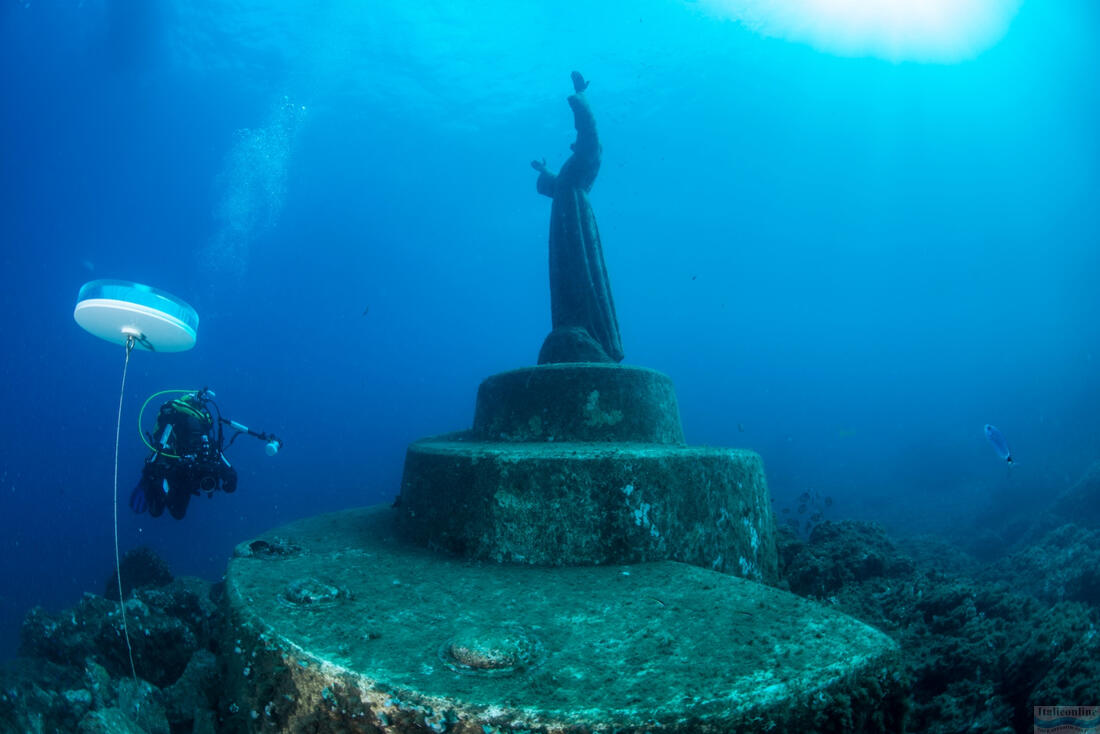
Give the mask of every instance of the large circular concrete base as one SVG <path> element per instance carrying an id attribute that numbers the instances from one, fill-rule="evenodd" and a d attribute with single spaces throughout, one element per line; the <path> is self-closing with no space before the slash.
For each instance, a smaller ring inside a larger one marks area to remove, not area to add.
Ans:
<path id="1" fill-rule="evenodd" d="M 846 616 L 781 591 L 729 575 L 670 561 L 621 566 L 547 568 L 478 563 L 439 555 L 401 542 L 392 532 L 394 513 L 386 508 L 366 508 L 303 520 L 241 545 L 227 572 L 227 594 L 231 624 L 231 728 L 242 731 L 449 732 L 480 734 L 499 732 L 706 732 L 775 731 L 862 732 L 900 731 L 902 711 L 895 646 L 886 636 Z"/>

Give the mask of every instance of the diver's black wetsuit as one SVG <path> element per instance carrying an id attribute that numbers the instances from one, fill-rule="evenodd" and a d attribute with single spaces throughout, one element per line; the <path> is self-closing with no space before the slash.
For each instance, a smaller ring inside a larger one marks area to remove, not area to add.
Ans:
<path id="1" fill-rule="evenodd" d="M 153 438 L 162 449 L 155 452 L 146 460 L 138 486 L 144 496 L 146 507 L 152 517 L 159 517 L 166 507 L 174 518 L 181 519 L 185 516 L 191 497 L 201 491 L 212 492 L 217 489 L 234 492 L 237 484 L 237 474 L 224 458 L 214 434 L 212 417 L 201 402 L 184 399 L 168 402 L 161 407 Z"/>

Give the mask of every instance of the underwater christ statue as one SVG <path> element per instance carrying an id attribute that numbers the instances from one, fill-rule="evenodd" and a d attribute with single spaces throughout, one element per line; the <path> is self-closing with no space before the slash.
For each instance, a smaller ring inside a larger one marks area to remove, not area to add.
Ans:
<path id="1" fill-rule="evenodd" d="M 552 198 L 549 238 L 549 264 L 552 330 L 543 343 L 538 359 L 538 364 L 572 362 L 620 362 L 623 356 L 620 334 L 595 216 L 587 195 L 598 173 L 601 160 L 601 147 L 597 133 L 595 120 L 584 93 L 588 84 L 579 72 L 573 71 L 572 78 L 575 93 L 566 99 L 573 111 L 577 137 L 571 148 L 573 152 L 556 176 L 547 169 L 545 161 L 532 161 L 531 166 L 539 172 L 536 191 Z"/>

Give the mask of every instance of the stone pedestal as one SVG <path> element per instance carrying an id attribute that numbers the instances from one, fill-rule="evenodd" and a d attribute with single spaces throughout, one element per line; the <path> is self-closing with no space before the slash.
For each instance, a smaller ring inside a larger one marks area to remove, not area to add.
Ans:
<path id="1" fill-rule="evenodd" d="M 774 523 L 761 458 L 748 450 L 685 447 L 672 381 L 651 369 L 598 364 L 566 364 L 521 369 L 488 378 L 479 389 L 473 430 L 413 443 L 408 450 L 399 503 L 406 535 L 421 545 L 477 559 L 541 565 L 609 564 L 671 559 L 771 583 L 777 575 Z"/>
<path id="2" fill-rule="evenodd" d="M 904 729 L 904 699 L 897 648 L 885 635 L 840 613 L 755 581 L 775 581 L 777 572 L 774 524 L 760 456 L 748 450 L 685 447 L 671 382 L 653 370 L 588 364 L 546 366 L 489 377 L 480 388 L 473 430 L 410 445 L 397 507 L 359 509 L 303 520 L 238 546 L 227 575 L 228 731 L 499 734 L 718 734 L 743 731 L 896 732 Z"/>

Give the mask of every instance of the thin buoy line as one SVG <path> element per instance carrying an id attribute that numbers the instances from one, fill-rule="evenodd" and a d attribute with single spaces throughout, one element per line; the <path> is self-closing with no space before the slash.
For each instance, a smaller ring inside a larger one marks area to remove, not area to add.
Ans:
<path id="1" fill-rule="evenodd" d="M 128 632 L 122 583 L 119 548 L 118 517 L 118 464 L 122 408 L 129 360 L 135 341 L 134 336 L 128 336 L 126 344 L 126 354 L 123 371 L 116 427 L 116 439 L 114 463 L 114 545 L 116 565 L 116 577 L 118 581 L 120 607 L 124 633 L 132 674 L 136 684 L 137 678 L 130 638 Z"/>

